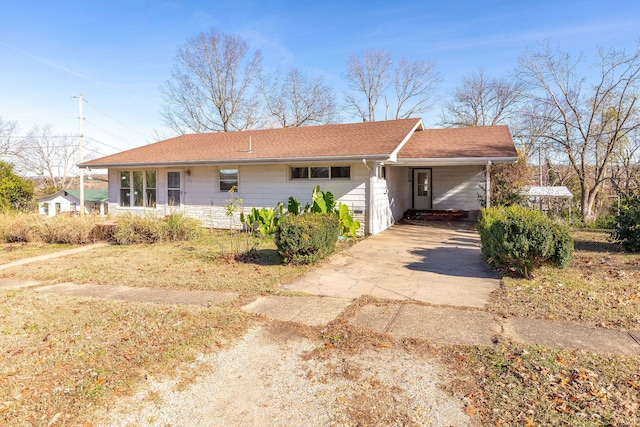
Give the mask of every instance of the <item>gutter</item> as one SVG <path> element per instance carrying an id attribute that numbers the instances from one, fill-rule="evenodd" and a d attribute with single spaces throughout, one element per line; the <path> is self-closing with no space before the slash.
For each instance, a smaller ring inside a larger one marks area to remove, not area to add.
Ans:
<path id="1" fill-rule="evenodd" d="M 485 165 L 489 162 L 496 163 L 514 163 L 518 160 L 517 156 L 509 157 L 470 157 L 448 158 L 405 158 L 399 159 L 393 164 L 400 166 L 423 166 L 427 165 L 440 166 L 472 165 Z"/>
<path id="2" fill-rule="evenodd" d="M 293 163 L 300 162 L 314 162 L 318 163 L 323 162 L 356 162 L 361 159 L 364 160 L 385 161 L 389 159 L 389 154 L 373 154 L 371 155 L 343 156 L 301 157 L 275 158 L 268 158 L 250 159 L 242 158 L 218 160 L 214 159 L 191 161 L 168 161 L 146 162 L 125 162 L 103 163 L 97 164 L 83 163 L 76 165 L 80 168 L 93 169 L 101 169 L 127 167 L 175 167 L 204 166 L 250 164 L 258 165 L 263 164 Z"/>

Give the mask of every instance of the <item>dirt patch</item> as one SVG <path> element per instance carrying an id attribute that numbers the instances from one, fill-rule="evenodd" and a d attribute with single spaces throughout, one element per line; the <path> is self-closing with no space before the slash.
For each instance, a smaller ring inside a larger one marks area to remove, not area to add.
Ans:
<path id="1" fill-rule="evenodd" d="M 110 425 L 268 425 L 272 426 L 289 425 L 450 425 L 463 426 L 471 423 L 460 402 L 439 388 L 438 384 L 446 382 L 448 377 L 434 358 L 426 353 L 410 351 L 400 346 L 369 348 L 357 353 L 326 345 L 325 340 L 312 337 L 314 329 L 272 322 L 252 329 L 231 348 L 220 353 L 199 358 L 198 366 L 208 366 L 208 372 L 180 391 L 175 380 L 150 381 L 137 395 L 122 400 L 111 412 L 118 414 L 104 423 Z"/>

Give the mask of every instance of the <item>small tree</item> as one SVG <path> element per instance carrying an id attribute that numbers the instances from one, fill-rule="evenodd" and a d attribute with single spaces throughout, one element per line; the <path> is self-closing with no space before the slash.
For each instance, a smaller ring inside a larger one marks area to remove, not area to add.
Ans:
<path id="1" fill-rule="evenodd" d="M 610 234 L 613 241 L 621 244 L 626 251 L 633 252 L 640 252 L 640 192 L 637 191 L 621 197 L 619 212 L 616 216 L 616 225 Z"/>
<path id="2" fill-rule="evenodd" d="M 0 161 L 0 210 L 4 211 L 9 210 L 25 210 L 31 207 L 33 200 L 34 187 L 33 183 L 15 174 L 13 165 L 4 161 Z"/>
<path id="3" fill-rule="evenodd" d="M 529 168 L 525 159 L 519 150 L 518 155 L 518 159 L 516 163 L 499 163 L 491 166 L 490 206 L 504 206 L 519 205 L 524 203 L 527 200 L 522 191 L 523 187 L 527 185 Z M 486 187 L 481 186 L 481 191 L 479 194 L 479 198 L 482 205 L 486 206 Z"/>

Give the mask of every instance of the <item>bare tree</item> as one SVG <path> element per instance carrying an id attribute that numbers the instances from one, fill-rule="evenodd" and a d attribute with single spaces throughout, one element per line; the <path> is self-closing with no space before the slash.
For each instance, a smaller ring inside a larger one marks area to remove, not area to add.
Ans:
<path id="1" fill-rule="evenodd" d="M 292 67 L 283 79 L 273 76 L 263 82 L 262 86 L 268 112 L 277 122 L 282 127 L 294 127 L 332 123 L 337 120 L 336 104 L 332 89 L 326 85 L 320 76 L 310 79 L 299 70 Z"/>
<path id="2" fill-rule="evenodd" d="M 375 121 L 376 110 L 378 103 L 388 86 L 390 79 L 390 72 L 392 60 L 390 53 L 379 50 L 375 50 L 365 49 L 360 57 L 353 53 L 346 63 L 347 73 L 345 77 L 349 85 L 351 92 L 346 95 L 346 109 L 355 116 L 360 118 L 365 122 Z"/>
<path id="3" fill-rule="evenodd" d="M 0 157 L 8 156 L 15 153 L 15 148 L 17 144 L 17 133 L 18 129 L 17 122 L 11 122 L 3 120 L 0 115 Z"/>
<path id="4" fill-rule="evenodd" d="M 461 86 L 454 90 L 451 98 L 444 106 L 441 123 L 445 127 L 475 126 L 488 126 L 508 123 L 514 119 L 518 112 L 522 99 L 522 84 L 517 81 L 506 78 L 489 78 L 485 73 L 484 69 L 480 68 L 469 76 L 463 78 Z"/>
<path id="5" fill-rule="evenodd" d="M 610 168 L 610 182 L 616 192 L 624 194 L 629 194 L 640 189 L 640 127 L 633 132 L 632 131 L 613 154 Z"/>
<path id="6" fill-rule="evenodd" d="M 20 160 L 18 164 L 26 173 L 42 178 L 46 187 L 57 190 L 69 188 L 79 174 L 75 166 L 79 161 L 79 145 L 73 138 L 54 135 L 52 126 L 41 127 L 35 126 L 21 142 L 17 156 Z"/>
<path id="7" fill-rule="evenodd" d="M 212 30 L 209 34 L 202 33 L 187 42 L 178 49 L 171 78 L 161 88 L 165 101 L 163 116 L 165 123 L 177 133 L 245 130 L 256 126 L 259 119 L 260 109 L 257 89 L 257 85 L 261 69 L 262 57 L 260 51 L 250 53 L 246 42 L 237 35 L 226 35 Z"/>
<path id="8" fill-rule="evenodd" d="M 432 106 L 432 98 L 441 80 L 435 69 L 435 62 L 419 60 L 411 61 L 403 57 L 394 69 L 391 53 L 385 51 L 365 49 L 361 55 L 352 54 L 346 62 L 347 74 L 343 77 L 347 80 L 350 91 L 345 96 L 345 106 L 347 111 L 354 116 L 366 121 L 375 121 L 380 99 L 385 99 L 385 119 L 401 119 L 410 117 L 429 110 Z M 395 99 L 395 105 L 389 105 L 389 99 Z"/>
<path id="9" fill-rule="evenodd" d="M 441 81 L 440 75 L 435 70 L 435 62 L 422 60 L 410 61 L 407 58 L 403 57 L 396 68 L 395 73 L 394 84 L 396 103 L 394 114 L 390 117 L 385 114 L 386 118 L 399 119 L 408 118 L 427 111 L 431 109 L 433 105 L 432 100 L 434 94 Z M 389 107 L 388 104 L 386 110 L 388 111 Z"/>
<path id="10" fill-rule="evenodd" d="M 581 188 L 581 213 L 585 219 L 595 218 L 593 207 L 600 185 L 606 177 L 606 171 L 614 154 L 628 135 L 640 127 L 640 114 L 638 100 L 640 93 L 640 50 L 631 54 L 613 49 L 599 51 L 595 80 L 587 84 L 587 79 L 579 70 L 584 61 L 583 57 L 574 58 L 566 52 L 551 49 L 547 41 L 539 52 L 529 52 L 520 58 L 520 75 L 530 89 L 528 97 L 535 103 L 542 106 L 538 111 L 545 111 L 541 119 L 549 124 L 541 136 L 549 146 L 562 155 L 575 172 Z"/>

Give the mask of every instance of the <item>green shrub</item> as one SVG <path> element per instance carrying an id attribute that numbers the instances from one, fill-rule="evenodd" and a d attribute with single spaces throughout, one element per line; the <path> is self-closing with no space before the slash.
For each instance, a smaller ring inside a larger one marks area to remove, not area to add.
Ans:
<path id="1" fill-rule="evenodd" d="M 331 214 L 335 214 L 338 218 L 340 225 L 340 235 L 344 237 L 352 236 L 356 237 L 357 231 L 361 226 L 359 221 L 353 219 L 352 215 L 350 214 L 348 206 L 341 203 L 336 203 L 334 196 L 331 192 L 325 192 L 320 189 L 320 185 L 313 188 L 311 203 L 305 205 L 303 209 L 301 203 L 293 196 L 289 197 L 288 202 L 288 214 L 293 215 L 297 215 L 301 213 Z"/>
<path id="2" fill-rule="evenodd" d="M 514 205 L 506 208 L 497 207 L 483 210 L 478 226 L 482 244 L 482 252 L 485 259 L 491 266 L 512 270 L 525 277 L 529 277 L 532 269 L 548 263 L 563 269 L 569 264 L 573 255 L 573 241 L 566 226 L 553 221 L 538 211 Z"/>
<path id="3" fill-rule="evenodd" d="M 640 194 L 634 194 L 621 198 L 620 207 L 620 212 L 616 217 L 616 224 L 611 233 L 611 239 L 615 242 L 620 243 L 626 251 L 633 252 L 640 252 Z"/>
<path id="4" fill-rule="evenodd" d="M 337 216 L 332 214 L 318 214 L 307 213 L 300 215 L 290 215 L 279 221 L 275 234 L 275 242 L 278 249 L 285 261 L 300 264 L 313 263 L 327 256 L 333 252 L 340 232 L 340 226 Z"/>

